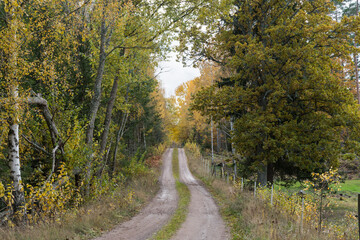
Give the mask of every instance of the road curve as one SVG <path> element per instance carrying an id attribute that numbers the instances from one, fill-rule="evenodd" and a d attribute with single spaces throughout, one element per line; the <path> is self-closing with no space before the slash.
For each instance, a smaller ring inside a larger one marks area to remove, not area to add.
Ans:
<path id="1" fill-rule="evenodd" d="M 94 240 L 141 240 L 149 238 L 166 224 L 173 214 L 177 207 L 178 195 L 175 186 L 175 182 L 172 171 L 172 157 L 173 149 L 168 149 L 164 154 L 162 159 L 163 163 L 162 173 L 160 180 L 161 187 L 159 192 L 151 202 L 137 215 L 130 220 L 123 223 L 111 231 Z"/>
<path id="2" fill-rule="evenodd" d="M 187 160 L 184 149 L 179 149 L 179 160 L 180 180 L 186 184 L 190 190 L 191 196 L 188 215 L 185 221 L 172 240 L 220 240 L 224 240 L 229 238 L 225 225 L 219 213 L 218 207 L 209 193 L 192 175 L 188 167 Z"/>

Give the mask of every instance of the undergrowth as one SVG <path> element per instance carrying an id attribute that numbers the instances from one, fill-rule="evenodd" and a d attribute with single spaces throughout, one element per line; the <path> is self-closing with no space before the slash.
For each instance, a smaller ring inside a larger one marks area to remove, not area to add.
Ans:
<path id="1" fill-rule="evenodd" d="M 90 239 L 100 235 L 104 232 L 111 229 L 116 225 L 129 219 L 137 213 L 145 203 L 152 199 L 159 189 L 158 180 L 160 173 L 159 168 L 154 168 L 134 177 L 123 183 L 119 183 L 117 187 L 112 191 L 105 194 L 96 199 L 90 200 L 78 208 L 74 208 L 68 211 L 56 221 L 40 221 L 35 224 L 29 225 L 25 227 L 4 227 L 0 228 L 1 239 L 6 240 L 11 240 L 15 239 L 24 240 L 31 240 L 44 239 L 48 240 L 67 239 Z"/>

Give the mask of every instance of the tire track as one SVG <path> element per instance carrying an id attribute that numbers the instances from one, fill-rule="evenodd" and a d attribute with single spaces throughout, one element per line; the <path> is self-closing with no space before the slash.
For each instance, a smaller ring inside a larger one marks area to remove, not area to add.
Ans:
<path id="1" fill-rule="evenodd" d="M 172 155 L 173 149 L 168 149 L 164 154 L 162 159 L 163 163 L 162 174 L 160 178 L 161 189 L 151 202 L 137 215 L 130 220 L 123 223 L 111 231 L 94 240 L 143 240 L 149 238 L 166 224 L 173 214 L 177 207 L 178 195 L 175 186 L 175 182 L 172 171 Z"/>
<path id="2" fill-rule="evenodd" d="M 179 158 L 180 180 L 186 184 L 190 190 L 191 196 L 188 215 L 185 221 L 177 233 L 173 238 L 175 240 L 201 240 L 205 239 L 212 240 L 224 240 L 229 238 L 225 225 L 219 213 L 218 207 L 208 191 L 202 186 L 199 183 L 192 175 L 188 167 L 187 160 L 184 149 L 179 149 Z"/>

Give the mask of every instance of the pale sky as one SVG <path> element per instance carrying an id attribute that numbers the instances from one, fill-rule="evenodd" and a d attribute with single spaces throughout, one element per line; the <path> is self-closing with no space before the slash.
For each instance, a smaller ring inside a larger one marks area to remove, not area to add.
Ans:
<path id="1" fill-rule="evenodd" d="M 168 56 L 168 61 L 160 62 L 157 72 L 161 72 L 157 78 L 162 82 L 162 86 L 165 90 L 165 96 L 168 97 L 175 94 L 175 89 L 181 84 L 200 76 L 200 72 L 199 69 L 191 67 L 183 67 L 183 64 L 180 62 L 176 62 L 176 52 L 171 52 Z"/>

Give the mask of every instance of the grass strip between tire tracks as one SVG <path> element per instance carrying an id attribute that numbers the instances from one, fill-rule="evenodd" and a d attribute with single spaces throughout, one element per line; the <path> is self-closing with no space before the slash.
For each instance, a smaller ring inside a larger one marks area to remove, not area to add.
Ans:
<path id="1" fill-rule="evenodd" d="M 182 224 L 186 219 L 188 212 L 188 207 L 190 200 L 190 192 L 187 186 L 179 180 L 179 167 L 178 154 L 178 150 L 176 147 L 173 152 L 172 160 L 173 172 L 176 183 L 176 189 L 179 195 L 179 200 L 177 209 L 171 219 L 160 231 L 155 234 L 152 239 L 157 240 L 162 240 L 169 239 L 175 234 Z"/>

